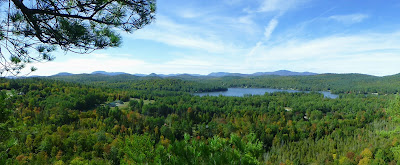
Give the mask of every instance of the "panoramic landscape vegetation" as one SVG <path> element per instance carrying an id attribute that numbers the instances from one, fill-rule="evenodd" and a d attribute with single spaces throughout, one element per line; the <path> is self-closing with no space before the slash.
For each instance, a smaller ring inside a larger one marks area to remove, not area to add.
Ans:
<path id="1" fill-rule="evenodd" d="M 156 75 L 138 76 L 127 74 L 107 75 L 105 71 L 95 74 L 59 75 L 44 77 L 9 79 L 1 78 L 2 140 L 1 164 L 147 164 L 310 164 L 396 164 L 400 157 L 400 138 L 398 132 L 400 100 L 398 96 L 400 79 L 399 75 L 380 77 L 358 74 L 328 74 L 288 76 L 271 75 L 259 76 L 201 76 L 179 75 L 168 77 L 161 77 Z M 195 96 L 196 92 L 206 92 L 225 91 L 240 88 L 270 88 L 300 90 L 296 92 L 277 92 L 254 95 L 243 93 L 241 97 L 223 96 Z M 319 91 L 329 91 L 336 94 L 338 98 L 326 98 Z"/>
<path id="2" fill-rule="evenodd" d="M 393 1 L 383 4 L 377 1 L 341 0 L 335 3 L 318 0 L 256 0 L 251 2 L 239 0 L 207 1 L 103 0 L 0 0 L 1 13 L 0 34 L 0 164 L 71 164 L 75 165 L 120 164 L 278 164 L 282 165 L 303 164 L 377 165 L 390 164 L 400 164 L 400 69 L 400 33 L 389 28 L 400 28 L 398 23 L 391 24 L 383 21 L 396 22 L 400 13 L 400 4 Z M 296 27 L 285 30 L 277 29 L 288 25 Z M 366 12 L 356 10 L 363 7 Z"/>

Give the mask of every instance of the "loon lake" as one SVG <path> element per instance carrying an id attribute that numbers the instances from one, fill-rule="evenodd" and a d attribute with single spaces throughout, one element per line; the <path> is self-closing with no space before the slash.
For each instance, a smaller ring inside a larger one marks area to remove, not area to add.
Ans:
<path id="1" fill-rule="evenodd" d="M 209 92 L 194 93 L 194 95 L 201 96 L 218 96 L 220 95 L 225 96 L 229 96 L 242 97 L 246 95 L 264 95 L 265 93 L 284 92 L 294 93 L 301 92 L 309 93 L 310 91 L 289 90 L 282 89 L 264 88 L 263 88 L 228 88 L 228 90 L 227 91 Z M 331 92 L 327 91 L 316 91 L 324 95 L 324 97 L 334 99 L 338 97 L 340 95 L 332 94 Z"/>

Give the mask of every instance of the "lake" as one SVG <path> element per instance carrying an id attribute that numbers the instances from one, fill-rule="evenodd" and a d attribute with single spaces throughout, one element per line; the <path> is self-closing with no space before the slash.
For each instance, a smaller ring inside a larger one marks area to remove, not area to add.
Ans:
<path id="1" fill-rule="evenodd" d="M 208 96 L 206 95 L 213 96 L 217 96 L 221 95 L 226 96 L 231 96 L 242 97 L 247 94 L 254 95 L 264 95 L 265 93 L 282 92 L 296 93 L 297 92 L 304 92 L 309 93 L 309 91 L 289 90 L 276 89 L 268 88 L 228 88 L 228 91 L 212 92 L 194 93 L 194 95 L 201 96 Z M 331 98 L 334 99 L 338 97 L 338 95 L 330 93 L 329 91 L 317 91 L 322 94 L 327 98 Z"/>

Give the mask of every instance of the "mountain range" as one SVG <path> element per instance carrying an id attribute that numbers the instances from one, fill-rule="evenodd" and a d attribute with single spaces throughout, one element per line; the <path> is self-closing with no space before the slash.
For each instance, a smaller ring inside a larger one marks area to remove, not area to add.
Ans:
<path id="1" fill-rule="evenodd" d="M 113 76 L 126 74 L 128 75 L 132 75 L 140 77 L 146 77 L 144 76 L 155 77 L 167 77 L 188 76 L 195 76 L 199 77 L 203 76 L 208 77 L 219 77 L 234 76 L 238 77 L 259 76 L 271 75 L 282 76 L 300 76 L 317 75 L 317 73 L 307 72 L 294 72 L 286 70 L 277 70 L 279 71 L 271 72 L 258 72 L 251 74 L 234 73 L 224 72 L 213 72 L 207 75 L 193 74 L 185 74 L 187 73 L 181 74 L 160 74 L 152 73 L 147 75 L 145 74 L 131 74 L 123 72 L 116 72 L 96 71 L 89 74 L 93 75 L 97 75 L 95 74 Z M 62 72 L 51 76 L 69 76 L 74 75 L 74 74 L 66 72 Z"/>

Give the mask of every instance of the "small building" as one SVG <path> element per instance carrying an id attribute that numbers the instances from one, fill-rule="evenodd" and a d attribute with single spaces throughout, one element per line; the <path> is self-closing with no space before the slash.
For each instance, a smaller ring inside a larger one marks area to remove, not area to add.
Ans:
<path id="1" fill-rule="evenodd" d="M 117 105 L 113 102 L 106 104 L 111 107 L 116 107 Z"/>
<path id="2" fill-rule="evenodd" d="M 117 100 L 108 104 L 107 105 L 111 107 L 116 107 L 121 105 L 125 103 L 124 102 L 120 100 Z"/>
<path id="3" fill-rule="evenodd" d="M 284 107 L 285 111 L 292 111 L 292 108 L 288 107 Z"/>

